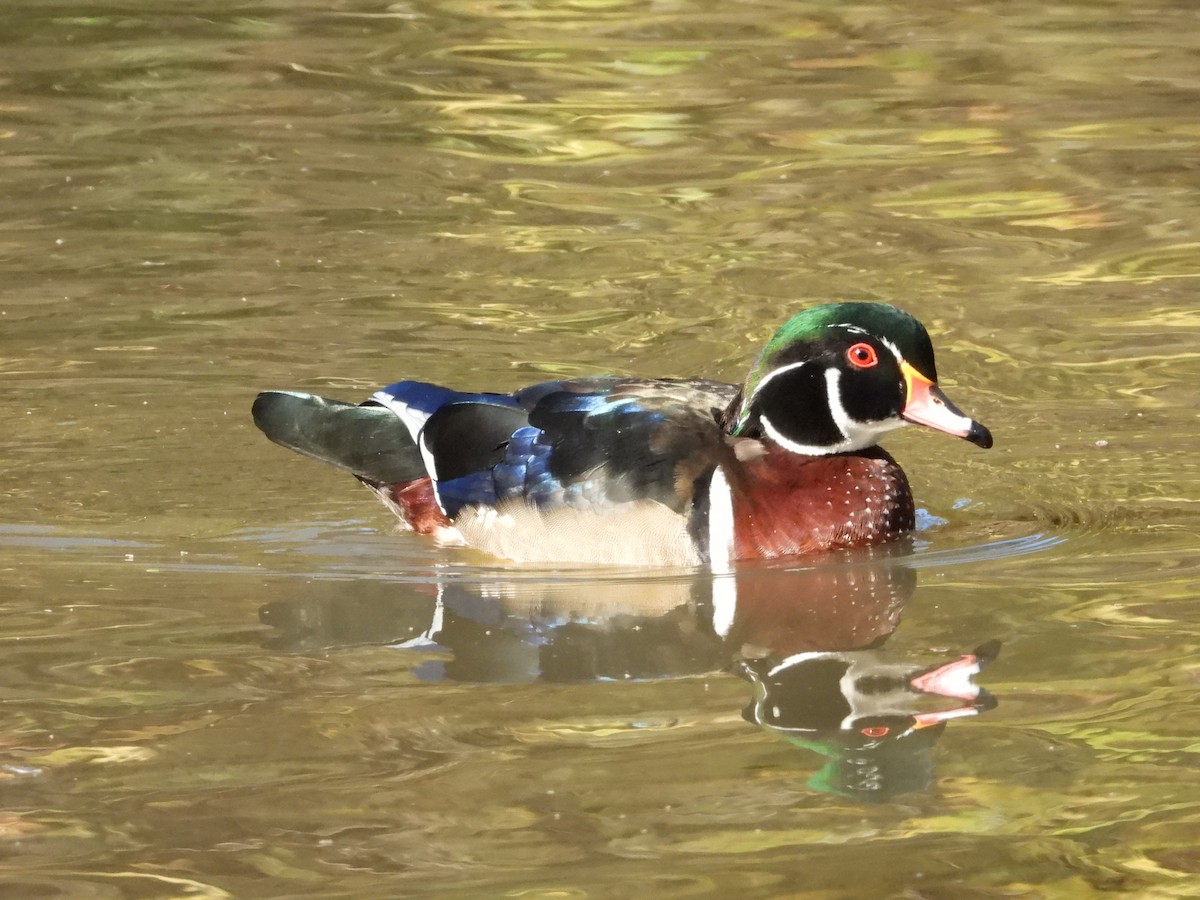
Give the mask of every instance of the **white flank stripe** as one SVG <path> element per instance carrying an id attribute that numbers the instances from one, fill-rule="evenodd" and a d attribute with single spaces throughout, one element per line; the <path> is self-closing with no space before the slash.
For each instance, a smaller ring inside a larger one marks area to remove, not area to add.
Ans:
<path id="1" fill-rule="evenodd" d="M 708 539 L 708 548 L 711 570 L 715 573 L 726 573 L 732 571 L 732 564 L 734 548 L 734 520 L 731 489 L 721 467 L 716 466 L 709 484 Z"/>
<path id="2" fill-rule="evenodd" d="M 712 596 L 714 630 L 720 637 L 727 637 L 732 628 L 736 612 L 737 596 L 736 580 L 733 574 L 734 542 L 734 516 L 731 490 L 722 469 L 719 465 L 714 471 L 709 485 L 708 536 L 708 549 L 710 569 L 713 575 Z"/>
<path id="3" fill-rule="evenodd" d="M 370 399 L 387 407 L 402 421 L 420 452 L 427 472 L 431 479 L 435 499 L 443 513 L 446 512 L 438 491 L 438 480 L 435 463 L 422 436 L 422 431 L 431 414 L 415 410 L 407 405 L 398 401 L 392 396 L 384 391 L 377 391 Z"/>
<path id="4" fill-rule="evenodd" d="M 439 482 L 436 470 L 435 461 L 427 446 L 422 433 L 417 436 L 416 441 L 424 463 L 426 470 L 430 477 L 432 487 L 436 502 L 443 513 L 447 512 L 441 500 L 439 489 Z"/>
<path id="5" fill-rule="evenodd" d="M 414 442 L 419 444 L 419 434 L 430 416 L 430 414 L 415 410 L 383 391 L 378 391 L 370 398 L 391 410 L 402 422 L 408 430 Z"/>

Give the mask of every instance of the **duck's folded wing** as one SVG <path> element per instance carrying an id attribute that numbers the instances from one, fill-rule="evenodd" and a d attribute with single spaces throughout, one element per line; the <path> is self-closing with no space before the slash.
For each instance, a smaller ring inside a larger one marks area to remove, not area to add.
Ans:
<path id="1" fill-rule="evenodd" d="M 718 382 L 623 379 L 587 379 L 559 383 L 556 389 L 539 392 L 529 411 L 530 436 L 540 453 L 536 480 L 527 483 L 527 497 L 540 506 L 551 500 L 574 506 L 602 506 L 637 500 L 654 500 L 680 512 L 690 503 L 694 481 L 717 464 L 724 447 L 724 437 L 715 417 L 735 395 L 736 387 Z"/>

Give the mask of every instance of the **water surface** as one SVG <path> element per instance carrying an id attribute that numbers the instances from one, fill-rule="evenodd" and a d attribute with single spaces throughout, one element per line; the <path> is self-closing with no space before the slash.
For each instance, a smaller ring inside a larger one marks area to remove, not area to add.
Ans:
<path id="1" fill-rule="evenodd" d="M 1199 31 L 1191 2 L 1111 3 L 532 3 L 52 3 L 17 0 L 0 9 L 0 416 L 0 557 L 5 651 L 0 672 L 0 882 L 14 897 L 628 897 L 775 897 L 1193 896 L 1200 888 L 1196 646 L 1200 645 L 1200 465 L 1197 460 Z M 888 441 L 928 513 L 913 543 L 890 553 L 741 571 L 735 609 L 695 574 L 519 569 L 396 534 L 386 512 L 348 478 L 267 444 L 248 420 L 256 390 L 291 387 L 354 400 L 400 376 L 506 390 L 552 376 L 600 372 L 740 379 L 760 343 L 792 311 L 828 299 L 888 300 L 915 312 L 932 330 L 946 390 L 997 435 L 991 452 L 912 428 Z M 812 653 L 854 672 L 918 671 L 996 642 L 1000 651 L 974 680 L 995 702 L 916 696 L 905 714 L 963 713 L 912 731 L 898 719 L 843 729 L 838 696 L 788 662 Z"/>

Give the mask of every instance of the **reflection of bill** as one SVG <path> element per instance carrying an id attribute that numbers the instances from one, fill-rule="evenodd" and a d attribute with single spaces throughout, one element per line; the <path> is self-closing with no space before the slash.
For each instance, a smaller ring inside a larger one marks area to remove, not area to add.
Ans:
<path id="1" fill-rule="evenodd" d="M 276 628 L 273 646 L 302 650 L 356 643 L 386 643 L 423 654 L 413 670 L 421 680 L 467 682 L 582 682 L 599 680 L 664 679 L 733 669 L 755 684 L 755 696 L 745 717 L 772 732 L 830 757 L 820 786 L 857 796 L 878 798 L 927 786 L 932 776 L 929 750 L 948 719 L 980 712 L 995 702 L 970 679 L 996 650 L 992 645 L 950 664 L 923 668 L 902 662 L 889 663 L 877 649 L 890 637 L 917 585 L 901 546 L 827 557 L 814 567 L 746 566 L 731 576 L 671 576 L 660 578 L 450 580 L 408 588 L 394 584 L 356 585 L 353 598 L 343 595 L 278 602 L 263 608 L 262 619 Z M 930 700 L 955 700 L 954 708 L 927 708 Z"/>

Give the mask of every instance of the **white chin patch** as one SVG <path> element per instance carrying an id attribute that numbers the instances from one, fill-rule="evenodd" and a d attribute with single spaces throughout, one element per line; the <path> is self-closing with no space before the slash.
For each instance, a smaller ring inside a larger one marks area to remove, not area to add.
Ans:
<path id="1" fill-rule="evenodd" d="M 825 376 L 829 406 L 834 422 L 845 437 L 845 441 L 832 452 L 847 452 L 864 449 L 875 445 L 883 435 L 907 424 L 904 420 L 897 416 L 882 420 L 870 422 L 862 422 L 851 418 L 842 404 L 840 388 L 841 371 L 835 368 L 831 368 L 826 371 Z"/>

